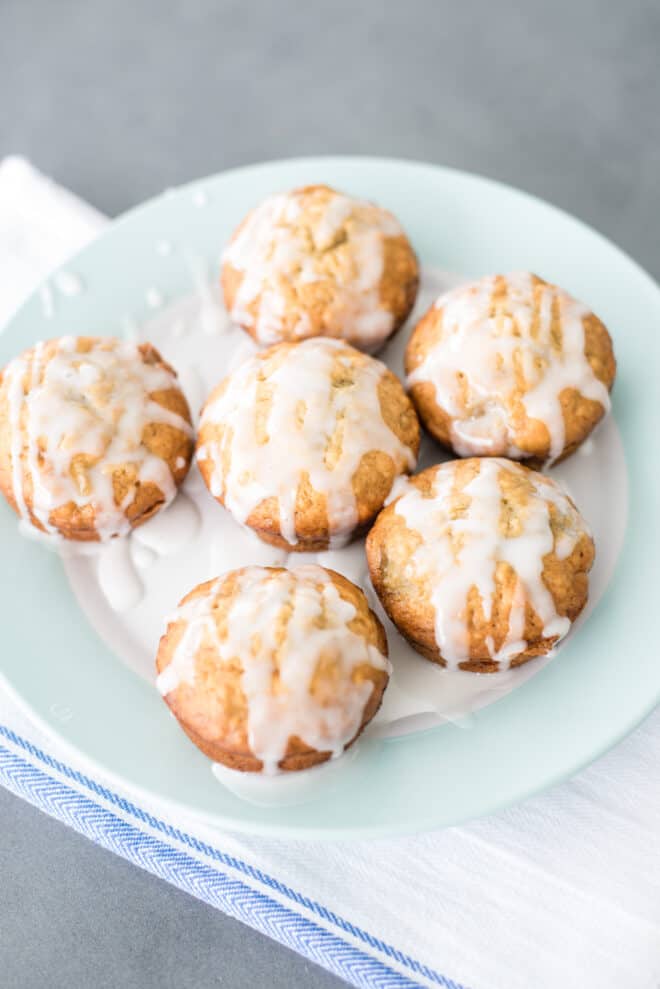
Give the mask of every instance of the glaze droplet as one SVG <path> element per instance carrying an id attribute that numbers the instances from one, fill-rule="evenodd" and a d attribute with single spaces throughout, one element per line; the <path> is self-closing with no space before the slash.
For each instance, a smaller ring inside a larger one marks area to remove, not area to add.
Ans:
<path id="1" fill-rule="evenodd" d="M 63 296 L 73 297 L 81 294 L 83 290 L 83 282 L 79 275 L 70 271 L 60 271 L 54 277 L 54 281 L 57 288 Z"/>
<path id="2" fill-rule="evenodd" d="M 146 292 L 145 297 L 148 306 L 153 309 L 156 309 L 161 307 L 163 303 L 163 296 L 157 289 L 151 288 Z"/>

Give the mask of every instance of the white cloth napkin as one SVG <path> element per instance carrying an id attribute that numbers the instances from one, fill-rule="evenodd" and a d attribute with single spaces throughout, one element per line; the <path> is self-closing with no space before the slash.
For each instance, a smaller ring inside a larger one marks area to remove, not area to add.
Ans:
<path id="1" fill-rule="evenodd" d="M 85 765 L 30 723 L 9 696 L 0 690 L 0 782 L 105 846 L 276 938 L 358 986 L 444 985 L 489 989 L 571 989 L 658 989 L 660 982 L 660 711 L 615 749 L 571 781 L 504 813 L 458 828 L 396 840 L 330 844 L 229 835 L 181 818 L 154 804 L 135 806 L 130 797 L 99 776 L 85 777 Z M 39 175 L 27 162 L 13 157 L 0 165 L 0 323 L 48 270 L 97 234 L 105 221 L 99 213 Z"/>

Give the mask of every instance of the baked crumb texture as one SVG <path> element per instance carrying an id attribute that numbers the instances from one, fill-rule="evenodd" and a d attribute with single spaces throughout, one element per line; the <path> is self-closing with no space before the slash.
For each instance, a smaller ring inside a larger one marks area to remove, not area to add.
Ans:
<path id="1" fill-rule="evenodd" d="M 9 363 L 0 376 L 0 490 L 23 521 L 34 530 L 50 537 L 81 541 L 104 541 L 132 530 L 170 502 L 187 474 L 194 447 L 190 412 L 174 372 L 150 344 L 139 345 L 111 338 L 65 337 L 37 344 Z"/>
<path id="2" fill-rule="evenodd" d="M 197 587 L 181 601 L 161 640 L 157 658 L 158 687 L 187 736 L 210 758 L 236 770 L 271 773 L 304 769 L 338 755 L 351 744 L 378 710 L 389 675 L 386 638 L 382 625 L 370 609 L 363 592 L 340 574 L 311 564 L 293 569 L 250 567 L 234 571 Z"/>
<path id="3" fill-rule="evenodd" d="M 226 306 L 233 320 L 241 326 L 262 346 L 320 336 L 342 338 L 364 351 L 374 352 L 402 325 L 413 307 L 419 283 L 418 261 L 401 226 L 391 213 L 373 204 L 346 196 L 324 185 L 314 185 L 270 197 L 249 213 L 236 231 L 223 256 L 221 279 Z"/>
<path id="4" fill-rule="evenodd" d="M 408 388 L 424 425 L 440 442 L 460 456 L 491 455 L 531 461 L 532 465 L 561 460 L 575 450 L 609 409 L 616 368 L 611 339 L 605 326 L 593 313 L 561 289 L 526 271 L 487 277 L 443 294 L 418 323 L 406 347 L 406 367 Z"/>
<path id="5" fill-rule="evenodd" d="M 435 465 L 401 484 L 399 496 L 381 512 L 367 539 L 367 553 L 372 583 L 387 613 L 411 645 L 426 658 L 447 667 L 487 673 L 519 665 L 552 649 L 564 637 L 588 599 L 588 573 L 594 560 L 594 544 L 586 524 L 573 503 L 554 480 L 504 458 L 471 458 Z"/>
<path id="6" fill-rule="evenodd" d="M 421 436 L 416 413 L 400 382 L 384 364 L 340 341 L 317 337 L 303 342 L 280 344 L 252 356 L 222 382 L 209 397 L 200 421 L 197 458 L 202 475 L 213 496 L 241 523 L 253 529 L 265 541 L 289 550 L 315 551 L 342 546 L 366 528 L 381 509 L 396 477 L 414 468 Z"/>

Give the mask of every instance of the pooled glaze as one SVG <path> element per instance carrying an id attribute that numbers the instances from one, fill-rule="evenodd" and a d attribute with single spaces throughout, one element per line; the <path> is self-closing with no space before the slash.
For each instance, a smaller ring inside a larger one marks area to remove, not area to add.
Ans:
<path id="1" fill-rule="evenodd" d="M 346 329 L 345 336 L 362 349 L 374 351 L 390 333 L 394 323 L 394 315 L 381 305 L 380 284 L 384 269 L 384 242 L 386 238 L 401 236 L 403 231 L 396 219 L 384 210 L 377 210 L 370 204 L 333 192 L 320 216 L 310 220 L 302 202 L 304 192 L 271 196 L 250 212 L 223 254 L 222 261 L 242 274 L 230 314 L 239 324 L 253 328 L 260 344 L 272 344 L 283 339 L 286 304 L 280 282 L 302 285 L 328 278 L 317 266 L 317 256 L 332 248 L 335 237 L 349 217 L 356 222 L 350 236 L 354 257 L 355 274 L 352 281 L 337 282 L 342 292 L 342 322 Z M 292 334 L 294 339 L 306 336 L 310 328 L 308 315 L 303 311 Z M 369 209 L 369 221 L 360 220 L 360 210 Z M 253 312 L 254 304 L 258 300 L 257 316 Z"/>
<path id="2" fill-rule="evenodd" d="M 421 539 L 407 566 L 411 579 L 428 583 L 435 615 L 435 641 L 448 667 L 454 669 L 470 659 L 470 634 L 468 620 L 468 595 L 472 587 L 478 590 L 485 619 L 490 620 L 495 592 L 495 576 L 497 563 L 506 562 L 515 572 L 517 580 L 505 638 L 497 651 L 490 636 L 486 641 L 490 658 L 503 670 L 508 667 L 512 658 L 525 650 L 527 644 L 524 638 L 526 604 L 530 604 L 543 624 L 543 637 L 560 639 L 568 632 L 571 622 L 567 617 L 558 615 L 553 598 L 543 579 L 544 557 L 553 551 L 560 560 L 568 557 L 587 528 L 577 511 L 555 482 L 501 458 L 481 459 L 479 473 L 460 490 L 468 500 L 466 507 L 453 518 L 451 508 L 455 495 L 456 461 L 441 465 L 434 478 L 432 497 L 426 497 L 411 483 L 396 502 L 394 510 Z M 521 481 L 531 486 L 524 509 L 516 516 L 522 528 L 514 536 L 502 531 L 501 518 L 504 501 L 500 480 L 501 472 L 513 473 Z M 549 504 L 555 505 L 567 524 L 557 537 L 552 531 Z"/>
<path id="3" fill-rule="evenodd" d="M 135 569 L 129 540 L 124 538 L 112 540 L 98 550 L 98 567 L 97 574 L 100 587 L 110 606 L 114 611 L 123 612 L 135 606 L 142 598 L 144 589 L 143 584 Z"/>
<path id="4" fill-rule="evenodd" d="M 224 665 L 241 660 L 241 687 L 247 702 L 247 735 L 251 752 L 263 763 L 263 773 L 274 774 L 285 755 L 290 738 L 297 737 L 313 749 L 339 756 L 358 731 L 374 684 L 369 680 L 354 684 L 352 674 L 363 664 L 389 672 L 391 667 L 385 655 L 349 627 L 357 613 L 354 606 L 342 598 L 327 572 L 321 567 L 308 565 L 278 572 L 261 567 L 249 567 L 239 573 L 237 590 L 219 634 L 214 606 L 226 578 L 215 580 L 205 594 L 190 598 L 179 606 L 169 623 L 182 623 L 183 629 L 169 665 L 158 676 L 157 687 L 164 696 L 183 683 L 195 684 L 196 660 L 201 647 L 212 647 L 217 663 Z M 321 656 L 331 656 L 336 667 L 332 673 L 333 698 L 318 699 L 310 690 Z M 282 639 L 282 615 L 289 615 Z M 278 690 L 272 688 L 276 677 Z"/>
<path id="5" fill-rule="evenodd" d="M 136 344 L 115 340 L 96 341 L 87 352 L 78 351 L 76 337 L 64 337 L 52 344 L 41 343 L 8 364 L 2 379 L 6 396 L 11 445 L 12 491 L 20 517 L 27 523 L 38 523 L 49 534 L 58 535 L 58 528 L 50 522 L 53 511 L 67 504 L 94 506 L 96 534 L 102 542 L 131 530 L 126 514 L 136 489 L 132 485 L 123 504 L 115 503 L 111 466 L 125 464 L 136 469 L 136 483 L 156 483 L 168 505 L 176 493 L 176 483 L 166 461 L 150 452 L 142 442 L 143 429 L 152 423 L 165 423 L 192 437 L 192 428 L 182 416 L 166 409 L 150 397 L 152 393 L 176 387 L 176 377 L 164 367 L 145 363 Z M 28 480 L 32 488 L 31 507 L 26 505 L 25 490 Z M 82 471 L 79 466 L 81 457 L 88 458 Z"/>
<path id="6" fill-rule="evenodd" d="M 143 525 L 135 529 L 132 535 L 132 541 L 150 549 L 158 556 L 166 556 L 178 553 L 197 536 L 200 524 L 199 512 L 194 502 L 183 492 L 179 492 L 178 496 L 166 510 L 160 512 Z"/>
<path id="7" fill-rule="evenodd" d="M 199 462 L 211 461 L 210 490 L 242 524 L 265 498 L 277 499 L 281 536 L 291 545 L 296 544 L 295 509 L 298 490 L 305 473 L 315 491 L 326 495 L 330 543 L 335 548 L 349 540 L 359 519 L 352 481 L 364 454 L 379 450 L 389 455 L 399 471 L 415 467 L 415 453 L 398 438 L 383 420 L 378 388 L 387 367 L 371 357 L 367 365 L 353 365 L 344 342 L 315 337 L 293 346 L 276 369 L 269 373 L 264 382 L 264 362 L 258 355 L 248 359 L 233 372 L 218 397 L 211 396 L 200 419 Z M 351 386 L 333 387 L 333 374 L 339 365 L 350 369 L 355 378 Z M 221 440 L 205 439 L 205 427 L 222 427 Z M 271 402 L 265 414 L 261 401 L 266 387 Z"/>
<path id="8" fill-rule="evenodd" d="M 97 577 L 100 588 L 111 609 L 118 613 L 124 613 L 134 608 L 143 598 L 145 572 L 154 567 L 158 561 L 170 557 L 177 558 L 185 548 L 195 541 L 201 522 L 199 511 L 194 501 L 181 491 L 172 503 L 126 537 L 111 540 L 105 544 L 82 544 L 97 558 Z M 67 542 L 60 537 L 57 547 L 61 553 Z"/>
<path id="9" fill-rule="evenodd" d="M 585 398 L 599 402 L 606 413 L 611 406 L 607 386 L 597 378 L 585 354 L 585 335 L 583 321 L 590 311 L 562 290 L 550 284 L 535 283 L 542 291 L 537 320 L 535 316 L 534 284 L 528 272 L 514 272 L 505 276 L 510 317 L 493 316 L 490 308 L 499 276 L 490 276 L 439 296 L 434 308 L 442 310 L 442 336 L 408 377 L 408 386 L 428 382 L 434 386 L 437 404 L 451 417 L 451 444 L 461 457 L 502 452 L 516 459 L 524 454 L 515 444 L 510 396 L 520 387 L 522 373 L 525 383 L 520 399 L 528 417 L 544 422 L 550 438 L 549 462 L 561 456 L 565 445 L 565 424 L 560 398 L 564 389 L 574 389 Z M 553 325 L 557 314 L 561 331 L 557 333 Z"/>
<path id="10" fill-rule="evenodd" d="M 247 772 L 231 769 L 221 763 L 213 763 L 212 768 L 213 775 L 218 782 L 237 797 L 257 806 L 268 807 L 294 806 L 310 802 L 321 797 L 326 798 L 345 778 L 346 772 L 360 755 L 362 739 L 358 739 L 343 755 L 341 759 L 332 759 L 296 772 L 283 772 L 271 774 Z"/>

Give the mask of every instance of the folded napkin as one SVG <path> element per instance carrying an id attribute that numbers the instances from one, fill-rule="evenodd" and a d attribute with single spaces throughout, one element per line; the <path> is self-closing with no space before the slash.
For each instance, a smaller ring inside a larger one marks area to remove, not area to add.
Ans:
<path id="1" fill-rule="evenodd" d="M 457 828 L 407 838 L 336 844 L 248 837 L 220 832 L 150 801 L 139 803 L 97 772 L 92 778 L 79 760 L 53 738 L 44 736 L 0 686 L 0 783 L 94 841 L 278 941 L 357 986 L 378 987 L 436 986 L 479 989 L 553 989 L 559 986 L 604 989 L 659 989 L 660 969 L 660 711 L 614 750 L 569 782 L 506 812 Z M 22 297 L 51 269 L 98 233 L 105 221 L 100 214 L 37 173 L 26 161 L 12 157 L 0 165 L 0 326 Z"/>

